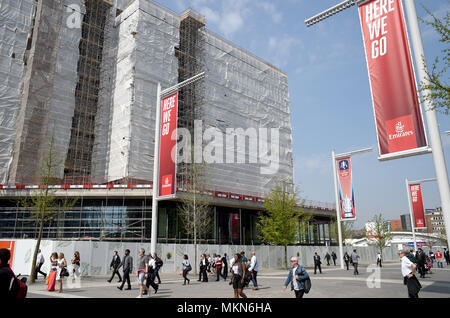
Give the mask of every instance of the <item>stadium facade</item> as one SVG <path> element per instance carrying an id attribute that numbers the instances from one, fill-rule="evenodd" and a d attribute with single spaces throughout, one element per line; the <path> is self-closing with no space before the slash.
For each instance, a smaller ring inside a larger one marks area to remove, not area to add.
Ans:
<path id="1" fill-rule="evenodd" d="M 89 239 L 146 241 L 150 236 L 155 118 L 158 82 L 164 88 L 177 84 L 201 72 L 206 72 L 205 80 L 179 90 L 178 126 L 196 135 L 197 123 L 201 123 L 201 132 L 211 128 L 224 139 L 214 145 L 225 145 L 220 159 L 207 164 L 202 186 L 214 213 L 213 231 L 202 239 L 207 243 L 230 244 L 255 244 L 259 242 L 255 224 L 259 212 L 263 210 L 263 198 L 279 180 L 293 184 L 292 136 L 290 117 L 288 82 L 286 73 L 206 29 L 205 18 L 190 9 L 179 15 L 149 0 L 84 0 L 2 0 L 0 10 L 0 73 L 3 80 L 0 84 L 0 238 L 35 238 L 37 230 L 26 209 L 18 205 L 17 198 L 29 195 L 40 183 L 40 159 L 48 150 L 50 140 L 54 137 L 54 146 L 62 161 L 61 167 L 54 177 L 59 180 L 56 193 L 60 198 L 78 197 L 77 205 L 63 213 L 44 229 L 44 237 L 62 239 Z M 178 213 L 178 205 L 187 179 L 183 173 L 184 164 L 178 165 L 177 184 L 180 197 L 160 203 L 158 237 L 161 242 L 188 242 L 189 238 L 184 236 Z M 333 215 L 333 204 L 305 201 L 305 208 L 315 214 L 308 235 L 301 239 L 302 244 L 330 244 L 329 222 Z M 262 128 L 276 130 L 276 150 L 262 143 L 261 136 L 252 135 L 253 131 L 260 133 Z M 263 172 L 275 163 L 276 173 Z M 256 138 L 257 148 L 252 148 L 252 138 Z M 244 141 L 244 146 L 238 147 L 239 140 Z"/>

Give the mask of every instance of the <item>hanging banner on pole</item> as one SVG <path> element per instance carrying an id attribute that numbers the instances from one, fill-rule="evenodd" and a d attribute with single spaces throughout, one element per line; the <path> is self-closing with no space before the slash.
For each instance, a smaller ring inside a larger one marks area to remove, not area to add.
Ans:
<path id="1" fill-rule="evenodd" d="M 421 185 L 419 184 L 413 184 L 415 185 L 410 185 L 410 190 L 411 200 L 415 225 L 415 228 L 425 228 L 425 221 L 423 204 L 421 190 Z"/>
<path id="2" fill-rule="evenodd" d="M 356 219 L 354 199 L 354 194 L 352 180 L 351 160 L 349 156 L 346 158 L 336 160 L 336 164 L 338 176 L 338 182 L 340 209 L 339 213 L 342 221 L 349 220 L 354 220 Z"/>
<path id="3" fill-rule="evenodd" d="M 427 141 L 418 94 L 406 28 L 401 0 L 369 0 L 358 6 L 370 83 L 377 135 L 379 150 L 379 160 L 386 160 L 426 153 L 430 152 Z"/>
<path id="4" fill-rule="evenodd" d="M 159 197 L 163 197 L 175 195 L 176 183 L 176 161 L 175 157 L 176 153 L 177 119 L 178 98 L 178 92 L 161 100 L 161 116 L 160 147 L 159 170 Z"/>

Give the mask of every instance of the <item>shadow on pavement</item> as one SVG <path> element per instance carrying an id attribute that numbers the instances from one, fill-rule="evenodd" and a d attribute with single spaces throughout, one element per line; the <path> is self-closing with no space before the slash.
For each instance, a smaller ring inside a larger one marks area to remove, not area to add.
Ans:
<path id="1" fill-rule="evenodd" d="M 426 292 L 439 293 L 450 294 L 450 283 L 445 281 L 436 281 L 432 284 L 421 289 L 421 292 Z"/>

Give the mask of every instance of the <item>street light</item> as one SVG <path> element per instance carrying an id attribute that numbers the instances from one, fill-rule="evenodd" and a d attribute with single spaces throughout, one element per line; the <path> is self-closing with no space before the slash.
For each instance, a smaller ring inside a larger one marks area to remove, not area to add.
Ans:
<path id="1" fill-rule="evenodd" d="M 410 185 L 416 184 L 420 184 L 426 182 L 430 182 L 438 180 L 435 178 L 425 179 L 413 181 L 409 181 L 406 177 L 405 181 L 409 206 L 410 217 L 411 221 L 411 226 L 413 237 L 414 247 L 414 251 L 417 251 L 417 245 L 415 233 L 415 221 L 414 219 L 412 205 L 410 191 Z"/>
<path id="2" fill-rule="evenodd" d="M 340 207 L 340 203 L 337 182 L 337 177 L 336 160 L 338 159 L 350 157 L 353 155 L 361 153 L 368 152 L 372 151 L 373 149 L 371 146 L 370 148 L 366 148 L 358 150 L 340 154 L 336 154 L 334 148 L 332 151 L 332 158 L 334 178 L 335 193 L 336 203 L 336 209 L 338 229 L 338 233 L 339 249 L 341 269 L 344 269 L 344 265 L 342 261 L 343 257 L 343 252 L 342 231 L 341 226 Z"/>
<path id="3" fill-rule="evenodd" d="M 153 179 L 152 211 L 151 245 L 151 253 L 156 253 L 157 233 L 158 218 L 159 184 L 159 170 L 160 144 L 161 99 L 170 95 L 176 92 L 183 87 L 191 84 L 205 77 L 205 72 L 202 72 L 182 82 L 161 91 L 161 85 L 158 81 L 157 88 L 156 113 L 155 124 L 155 139 L 154 156 Z"/>
<path id="4" fill-rule="evenodd" d="M 425 99 L 424 104 L 425 115 L 428 126 L 428 133 L 433 156 L 433 160 L 444 219 L 447 236 L 447 240 L 450 241 L 450 188 L 445 160 L 434 103 L 432 99 Z M 427 67 L 420 29 L 414 0 L 404 0 L 406 13 L 409 29 L 409 33 L 414 55 L 416 66 L 416 70 L 418 77 L 418 81 L 421 85 L 423 95 L 431 95 L 430 89 L 425 88 L 431 83 L 427 72 Z M 355 4 L 359 4 L 369 0 L 346 0 L 335 6 L 316 15 L 309 19 L 304 20 L 308 27 L 315 24 L 351 7 Z"/>

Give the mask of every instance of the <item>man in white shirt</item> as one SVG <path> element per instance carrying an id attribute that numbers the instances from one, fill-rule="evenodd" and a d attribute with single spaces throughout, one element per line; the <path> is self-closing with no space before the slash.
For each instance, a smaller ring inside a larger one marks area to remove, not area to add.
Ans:
<path id="1" fill-rule="evenodd" d="M 399 251 L 399 255 L 401 259 L 401 268 L 402 276 L 404 277 L 405 281 L 405 285 L 407 285 L 409 279 L 413 279 L 417 280 L 414 275 L 416 271 L 417 267 L 416 264 L 412 263 L 408 258 L 407 255 L 410 253 L 406 250 Z M 418 291 L 417 294 L 411 294 L 411 293 L 408 288 L 408 292 L 409 298 L 418 298 Z"/>
<path id="2" fill-rule="evenodd" d="M 35 276 L 35 280 L 37 280 L 38 274 L 39 273 L 43 275 L 45 280 L 47 274 L 41 271 L 41 267 L 43 264 L 45 260 L 43 254 L 42 254 L 40 249 L 39 248 L 38 253 L 36 260 Z"/>
<path id="3" fill-rule="evenodd" d="M 146 286 L 148 290 L 150 286 L 155 290 L 155 295 L 157 292 L 159 287 L 154 281 L 155 277 L 154 272 L 156 268 L 156 262 L 155 258 L 152 257 L 152 255 L 148 255 L 148 263 L 146 273 L 147 273 L 146 278 Z M 145 289 L 143 295 L 147 295 L 147 291 Z"/>
<path id="4" fill-rule="evenodd" d="M 254 252 L 252 252 L 251 255 L 252 255 L 251 260 L 251 264 L 249 270 L 252 274 L 252 278 L 253 286 L 254 284 L 253 290 L 258 290 L 257 278 L 258 268 L 258 262 Z"/>

